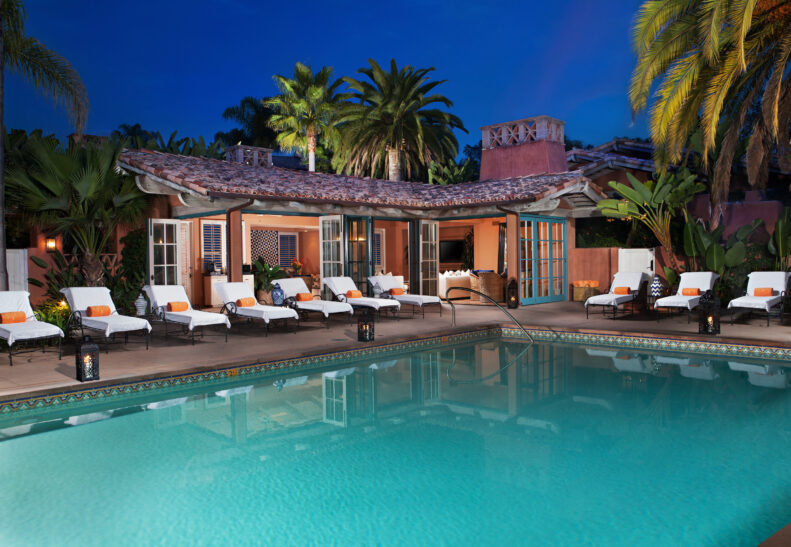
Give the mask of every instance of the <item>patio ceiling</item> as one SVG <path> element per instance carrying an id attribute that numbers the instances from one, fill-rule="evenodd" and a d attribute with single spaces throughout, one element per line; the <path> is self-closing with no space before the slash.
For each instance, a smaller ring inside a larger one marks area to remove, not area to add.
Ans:
<path id="1" fill-rule="evenodd" d="M 579 171 L 479 181 L 443 186 L 412 182 L 397 182 L 332 174 L 316 173 L 272 167 L 265 168 L 205 158 L 198 158 L 141 150 L 124 150 L 119 160 L 119 167 L 136 176 L 138 187 L 148 194 L 177 195 L 182 205 L 174 209 L 174 216 L 192 215 L 243 206 L 246 212 L 281 212 L 316 215 L 341 213 L 392 217 L 437 218 L 517 212 L 552 214 L 563 216 L 590 216 L 595 210 L 595 203 L 606 196 L 589 185 L 590 181 Z"/>

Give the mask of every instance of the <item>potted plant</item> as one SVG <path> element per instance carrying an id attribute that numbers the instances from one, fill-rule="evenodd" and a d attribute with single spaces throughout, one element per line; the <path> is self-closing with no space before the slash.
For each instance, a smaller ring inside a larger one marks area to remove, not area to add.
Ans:
<path id="1" fill-rule="evenodd" d="M 260 258 L 254 264 L 254 281 L 256 292 L 256 297 L 259 302 L 272 305 L 271 292 L 274 287 L 274 281 L 288 277 L 286 272 L 277 265 L 271 266 L 267 264 Z"/>

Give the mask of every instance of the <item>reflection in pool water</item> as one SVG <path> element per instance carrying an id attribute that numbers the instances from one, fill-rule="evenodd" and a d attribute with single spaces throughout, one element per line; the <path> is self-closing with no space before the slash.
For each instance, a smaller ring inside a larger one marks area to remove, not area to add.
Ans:
<path id="1" fill-rule="evenodd" d="M 604 544 L 609 545 L 756 544 L 791 521 L 791 468 L 783 461 L 791 446 L 791 401 L 784 367 L 765 361 L 720 361 L 682 354 L 646 355 L 628 351 L 544 344 L 531 346 L 493 341 L 375 361 L 346 363 L 330 371 L 261 380 L 257 385 L 215 385 L 198 392 L 126 406 L 43 414 L 36 420 L 0 422 L 0 541 L 3 545 L 58 544 L 199 544 L 252 543 L 292 544 Z"/>

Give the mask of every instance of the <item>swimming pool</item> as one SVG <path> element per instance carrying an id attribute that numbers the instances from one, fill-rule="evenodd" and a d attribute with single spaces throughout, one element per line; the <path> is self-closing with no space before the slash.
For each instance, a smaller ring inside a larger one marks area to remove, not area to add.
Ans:
<path id="1" fill-rule="evenodd" d="M 784 459 L 791 448 L 791 405 L 787 376 L 777 362 L 680 354 L 640 354 L 631 351 L 542 343 L 532 345 L 491 340 L 366 361 L 346 362 L 322 372 L 207 385 L 162 401 L 148 398 L 80 407 L 0 418 L 0 542 L 4 545 L 59 544 L 450 544 L 755 545 L 791 521 L 791 468 Z"/>

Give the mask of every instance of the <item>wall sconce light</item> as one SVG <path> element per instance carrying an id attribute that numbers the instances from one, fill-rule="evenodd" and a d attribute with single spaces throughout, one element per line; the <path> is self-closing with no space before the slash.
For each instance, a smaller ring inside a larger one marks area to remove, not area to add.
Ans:
<path id="1" fill-rule="evenodd" d="M 47 252 L 55 252 L 57 249 L 57 242 L 56 238 L 53 238 L 49 237 L 45 239 L 45 248 Z"/>

